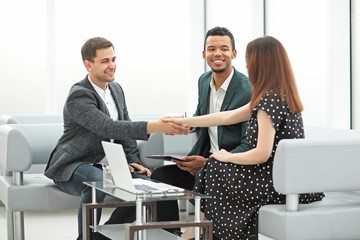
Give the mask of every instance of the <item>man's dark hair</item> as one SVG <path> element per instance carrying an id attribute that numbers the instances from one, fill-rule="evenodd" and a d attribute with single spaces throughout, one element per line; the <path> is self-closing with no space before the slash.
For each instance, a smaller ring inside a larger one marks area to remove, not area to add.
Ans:
<path id="1" fill-rule="evenodd" d="M 223 27 L 214 27 L 207 32 L 204 43 L 204 50 L 206 50 L 206 42 L 208 37 L 211 36 L 229 36 L 229 37 L 231 41 L 232 47 L 232 51 L 235 50 L 235 41 L 233 35 L 227 28 Z"/>
<path id="2" fill-rule="evenodd" d="M 96 57 L 96 50 L 101 49 L 112 47 L 114 50 L 114 47 L 112 43 L 108 40 L 104 38 L 100 37 L 95 37 L 87 40 L 81 49 L 81 53 L 83 61 L 87 60 L 91 62 L 93 62 L 95 57 Z"/>

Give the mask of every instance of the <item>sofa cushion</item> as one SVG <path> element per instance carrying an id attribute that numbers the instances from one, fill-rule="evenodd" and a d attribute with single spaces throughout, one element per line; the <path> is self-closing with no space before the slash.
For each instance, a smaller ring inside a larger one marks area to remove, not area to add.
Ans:
<path id="1" fill-rule="evenodd" d="M 44 174 L 24 174 L 23 185 L 17 186 L 12 184 L 12 177 L 0 177 L 0 199 L 2 199 L 9 210 L 15 211 L 32 210 L 50 210 L 73 209 L 77 209 L 79 205 L 80 200 L 79 196 L 73 196 L 66 193 L 57 188 L 53 181 L 44 176 Z"/>
<path id="2" fill-rule="evenodd" d="M 285 205 L 267 205 L 262 207 L 259 212 L 259 233 L 263 234 L 271 238 L 278 240 L 286 240 L 321 239 L 325 240 L 334 239 L 360 239 L 360 192 L 330 192 L 326 194 L 322 201 L 306 204 L 299 204 L 299 211 L 285 211 Z"/>

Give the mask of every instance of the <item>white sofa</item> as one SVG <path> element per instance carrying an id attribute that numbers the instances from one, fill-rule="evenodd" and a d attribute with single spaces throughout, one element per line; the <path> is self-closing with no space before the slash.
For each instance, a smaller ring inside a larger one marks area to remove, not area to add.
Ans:
<path id="1" fill-rule="evenodd" d="M 141 161 L 147 167 L 151 169 L 155 169 L 155 168 L 163 165 L 165 161 L 156 160 L 145 157 L 154 154 L 174 154 L 185 155 L 190 151 L 196 140 L 196 135 L 192 134 L 185 136 L 169 136 L 158 133 L 154 133 L 156 134 L 151 134 L 149 141 L 138 141 L 139 152 Z M 38 124 L 59 123 L 63 123 L 63 119 L 62 115 L 58 114 L 40 115 L 42 114 L 30 115 L 23 114 L 19 115 L 0 115 L 0 125 L 7 124 Z M 155 113 L 135 113 L 130 115 L 131 121 L 155 121 L 161 119 L 162 117 L 175 115 L 177 114 Z"/>
<path id="2" fill-rule="evenodd" d="M 14 124 L 10 125 L 6 124 L 0 126 L 0 169 L 2 173 L 0 177 L 0 199 L 6 208 L 7 230 L 7 240 L 22 240 L 25 238 L 24 233 L 24 216 L 23 211 L 34 210 L 53 210 L 78 209 L 80 197 L 67 194 L 57 188 L 52 180 L 45 177 L 43 173 L 45 165 L 48 161 L 51 152 L 55 146 L 63 131 L 63 123 L 57 123 L 55 124 Z"/>
<path id="3" fill-rule="evenodd" d="M 13 116 L 1 118 L 11 120 L 0 124 L 0 201 L 6 206 L 7 230 L 8 240 L 21 240 L 25 239 L 24 226 L 24 211 L 35 210 L 53 210 L 78 209 L 79 197 L 70 195 L 63 192 L 56 187 L 52 180 L 45 177 L 43 173 L 51 152 L 54 148 L 63 131 L 62 116 L 53 117 L 45 116 L 42 120 L 40 115 L 33 116 L 21 117 L 22 122 L 27 120 L 33 124 L 21 124 L 19 119 Z M 153 154 L 187 154 L 192 144 L 193 136 L 166 136 L 159 133 L 151 134 L 149 141 L 138 141 L 140 158 L 144 165 L 153 168 L 162 165 L 163 161 L 155 160 L 144 157 Z M 143 115 L 142 118 L 136 120 L 152 120 Z M 54 121 L 60 123 L 43 123 L 50 122 Z M 17 124 L 9 124 L 10 121 Z"/>
<path id="4" fill-rule="evenodd" d="M 331 129 L 315 127 L 307 127 L 305 131 L 306 139 L 280 141 L 275 155 L 273 171 L 274 186 L 277 191 L 287 196 L 286 205 L 267 205 L 261 208 L 259 214 L 259 233 L 276 240 L 295 240 L 318 239 L 328 240 L 335 239 L 360 239 L 360 131 L 353 130 Z M 325 196 L 322 201 L 306 204 L 298 204 L 298 193 L 324 192 Z"/>
<path id="5" fill-rule="evenodd" d="M 51 123 L 62 123 L 63 119 L 62 115 L 55 114 L 47 115 L 37 114 L 39 115 L 1 115 L 0 118 L 0 125 L 5 124 L 32 124 Z"/>
<path id="6" fill-rule="evenodd" d="M 292 140 L 284 140 L 280 142 L 274 159 L 274 184 L 277 191 L 287 195 L 287 205 L 268 205 L 261 208 L 259 214 L 259 233 L 274 239 L 298 240 L 311 239 L 360 239 L 360 131 L 314 127 L 305 127 L 306 139 Z M 42 124 L 17 124 L 0 126 L 0 199 L 5 205 L 7 209 L 8 239 L 23 239 L 24 231 L 22 211 L 35 210 L 77 209 L 78 198 L 59 191 L 50 179 L 44 178 L 43 169 L 51 152 L 62 132 L 63 127 L 61 123 L 55 124 Z M 138 141 L 140 156 L 144 165 L 153 168 L 163 165 L 162 161 L 144 158 L 147 154 L 187 154 L 196 140 L 196 135 L 180 136 L 167 136 L 157 133 L 151 135 L 150 141 Z M 304 192 L 325 192 L 326 197 L 321 201 L 309 204 L 297 204 L 297 195 Z M 141 120 L 158 120 L 163 114 L 140 114 L 131 117 L 134 121 Z M 40 123 L 50 119 L 37 119 Z M 23 121 L 30 118 L 22 117 Z M 57 121 L 62 120 L 58 115 Z"/>

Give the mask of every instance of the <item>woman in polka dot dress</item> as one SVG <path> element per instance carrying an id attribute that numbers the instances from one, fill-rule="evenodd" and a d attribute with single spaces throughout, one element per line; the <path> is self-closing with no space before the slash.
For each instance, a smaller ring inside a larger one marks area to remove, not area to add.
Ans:
<path id="1" fill-rule="evenodd" d="M 168 119 L 176 123 L 192 127 L 204 127 L 234 124 L 243 121 L 248 121 L 246 136 L 253 149 L 246 152 L 232 154 L 223 149 L 218 152 L 212 154 L 203 167 L 198 173 L 194 191 L 211 195 L 211 199 L 202 200 L 201 209 L 206 218 L 213 221 L 213 233 L 214 239 L 258 239 L 258 212 L 261 206 L 277 203 L 281 204 L 285 203 L 285 196 L 276 192 L 273 186 L 272 175 L 273 160 L 277 145 L 281 139 L 289 139 L 304 138 L 304 131 L 301 113 L 303 109 L 298 93 L 291 66 L 286 51 L 280 42 L 272 37 L 266 36 L 252 41 L 248 45 L 246 51 L 246 59 L 249 78 L 253 88 L 252 98 L 249 104 L 239 109 L 196 117 L 183 119 L 176 118 Z M 305 203 L 321 200 L 325 196 L 321 193 L 310 193 L 300 195 L 300 202 Z"/>

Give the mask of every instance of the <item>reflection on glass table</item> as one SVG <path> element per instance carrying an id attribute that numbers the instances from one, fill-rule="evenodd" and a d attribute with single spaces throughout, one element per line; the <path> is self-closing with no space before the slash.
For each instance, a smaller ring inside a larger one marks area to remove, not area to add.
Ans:
<path id="1" fill-rule="evenodd" d="M 93 210 L 92 213 L 91 225 L 93 229 L 112 239 L 125 239 L 123 238 L 117 238 L 125 234 L 125 238 L 130 240 L 137 239 L 147 239 L 148 234 L 170 234 L 162 229 L 171 228 L 195 226 L 195 239 L 200 239 L 200 228 L 204 228 L 205 239 L 212 239 L 212 222 L 207 220 L 200 220 L 200 201 L 205 198 L 209 198 L 209 196 L 196 193 L 187 190 L 179 192 L 170 190 L 159 193 L 155 193 L 150 191 L 146 191 L 141 194 L 135 194 L 113 186 L 104 186 L 102 181 L 98 182 L 84 182 L 84 184 L 90 186 L 92 189 L 92 203 L 86 204 L 83 205 L 83 239 L 89 239 L 90 214 L 90 210 Z M 183 221 L 161 222 L 157 222 L 156 211 L 156 202 L 160 201 L 179 200 L 183 200 L 194 200 L 195 204 L 195 214 L 194 221 Z M 136 205 L 136 220 L 134 223 L 102 226 L 97 226 L 96 220 L 96 208 L 126 206 L 133 206 Z M 100 191 L 109 195 L 118 200 L 115 202 L 96 203 L 96 191 Z M 173 238 L 177 240 L 182 238 Z"/>

